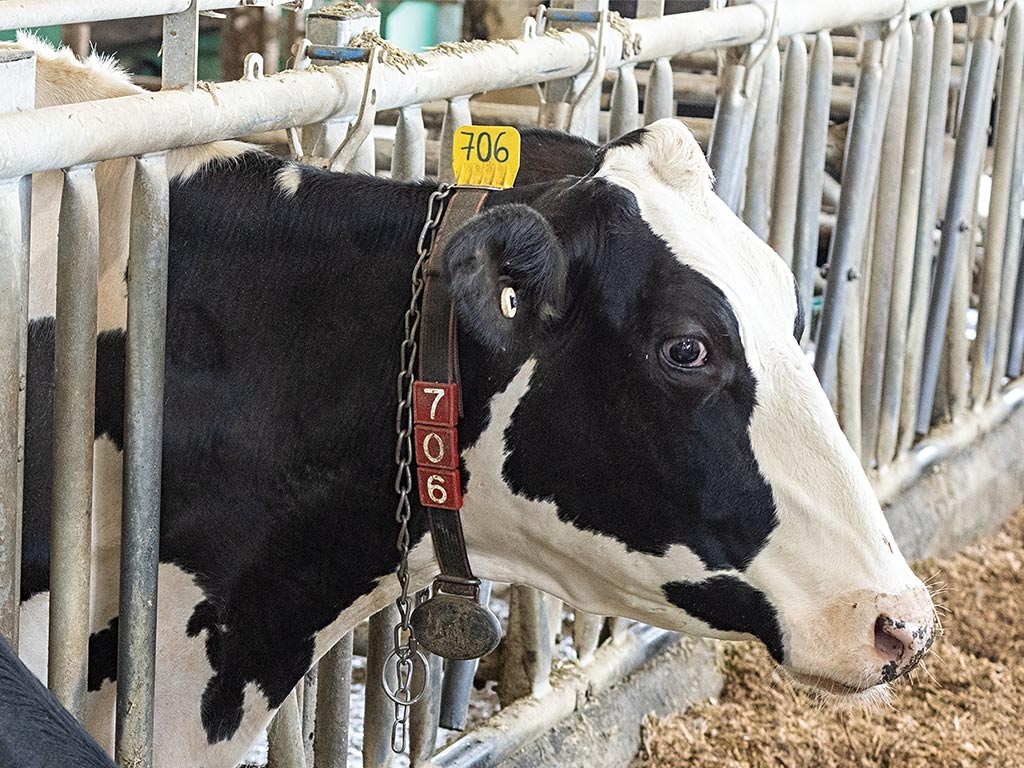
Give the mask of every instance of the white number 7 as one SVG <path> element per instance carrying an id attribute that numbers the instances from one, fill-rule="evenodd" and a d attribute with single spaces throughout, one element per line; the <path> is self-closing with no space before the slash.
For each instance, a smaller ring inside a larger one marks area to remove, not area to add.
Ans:
<path id="1" fill-rule="evenodd" d="M 430 409 L 430 419 L 435 421 L 437 407 L 445 394 L 445 390 L 440 388 L 424 388 L 423 392 L 427 394 L 431 394 L 435 396 Z"/>

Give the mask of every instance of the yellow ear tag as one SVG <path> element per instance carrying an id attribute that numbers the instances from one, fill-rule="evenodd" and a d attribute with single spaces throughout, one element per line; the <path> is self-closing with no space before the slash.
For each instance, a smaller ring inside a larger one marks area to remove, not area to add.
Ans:
<path id="1" fill-rule="evenodd" d="M 515 128 L 508 126 L 462 126 L 455 131 L 453 142 L 453 166 L 456 185 L 462 185 L 507 188 L 512 187 L 520 166 L 521 136 Z"/>

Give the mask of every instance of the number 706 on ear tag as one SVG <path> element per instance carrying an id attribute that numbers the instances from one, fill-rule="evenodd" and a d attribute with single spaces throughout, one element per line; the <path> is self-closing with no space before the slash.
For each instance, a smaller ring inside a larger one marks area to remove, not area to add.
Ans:
<path id="1" fill-rule="evenodd" d="M 457 185 L 480 186 L 499 188 L 509 188 L 513 185 L 520 166 L 521 136 L 515 128 L 508 126 L 462 126 L 455 131 L 453 142 L 453 168 Z"/>

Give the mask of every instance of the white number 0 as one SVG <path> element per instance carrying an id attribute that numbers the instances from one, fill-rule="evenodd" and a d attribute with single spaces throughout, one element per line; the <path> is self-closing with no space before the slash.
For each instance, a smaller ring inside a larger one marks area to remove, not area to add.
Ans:
<path id="1" fill-rule="evenodd" d="M 428 432 L 424 438 L 422 445 L 424 453 L 429 461 L 435 464 L 440 463 L 444 457 L 444 443 L 441 437 L 435 432 Z M 432 442 L 436 444 L 436 453 L 432 453 L 430 449 Z"/>
<path id="2" fill-rule="evenodd" d="M 424 388 L 423 392 L 427 394 L 431 394 L 435 395 L 430 411 L 430 419 L 434 421 L 437 408 L 440 402 L 443 398 L 445 394 L 445 390 L 438 388 Z"/>
<path id="3" fill-rule="evenodd" d="M 430 475 L 427 481 L 427 492 L 430 499 L 437 504 L 443 504 L 447 501 L 448 495 L 444 485 L 444 478 L 438 475 Z"/>

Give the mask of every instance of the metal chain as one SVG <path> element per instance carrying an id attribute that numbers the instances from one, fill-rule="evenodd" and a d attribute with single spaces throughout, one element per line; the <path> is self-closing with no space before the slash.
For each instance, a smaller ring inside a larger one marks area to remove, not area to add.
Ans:
<path id="1" fill-rule="evenodd" d="M 423 272 L 435 234 L 444 212 L 444 202 L 451 192 L 451 186 L 442 185 L 429 196 L 426 218 L 417 242 L 417 259 L 412 274 L 410 304 L 404 318 L 404 338 L 400 349 L 401 367 L 397 380 L 398 401 L 395 424 L 396 437 L 395 462 L 397 467 L 395 490 L 398 496 L 395 517 L 400 526 L 396 544 L 401 557 L 396 572 L 400 587 L 400 594 L 396 601 L 400 621 L 394 626 L 394 648 L 386 661 L 382 674 L 382 684 L 386 694 L 396 707 L 392 731 L 392 750 L 399 753 L 405 751 L 409 709 L 424 693 L 428 681 L 424 678 L 416 691 L 413 687 L 416 661 L 420 660 L 424 676 L 428 670 L 425 655 L 418 649 L 411 623 L 408 558 L 410 546 L 409 522 L 411 514 L 410 494 L 413 488 L 412 468 L 413 456 L 413 424 L 412 403 L 419 328 L 421 317 L 420 307 L 424 286 Z M 393 658 L 395 662 L 396 684 L 392 684 L 387 675 L 389 663 Z"/>

